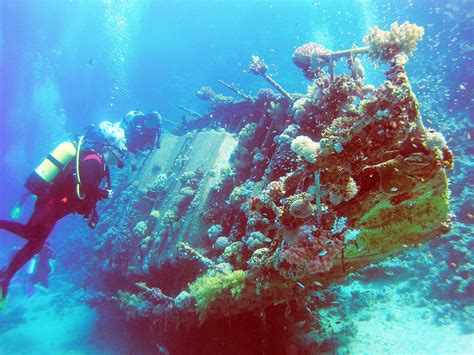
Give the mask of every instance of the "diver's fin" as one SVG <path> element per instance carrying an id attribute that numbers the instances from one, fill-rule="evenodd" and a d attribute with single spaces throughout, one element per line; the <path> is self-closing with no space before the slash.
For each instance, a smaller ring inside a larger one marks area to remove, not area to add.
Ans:
<path id="1" fill-rule="evenodd" d="M 6 308 L 8 301 L 8 295 L 7 293 L 4 297 L 3 294 L 3 286 L 4 288 L 3 281 L 2 283 L 0 279 L 0 312 L 1 312 Z"/>
<path id="2" fill-rule="evenodd" d="M 21 216 L 23 211 L 23 207 L 18 201 L 13 208 L 10 213 L 10 218 L 14 220 L 18 220 Z"/>
<path id="3" fill-rule="evenodd" d="M 0 298 L 0 312 L 1 312 L 6 308 L 8 301 L 8 294 L 5 298 Z M 1 297 L 1 294 L 0 296 Z"/>
<path id="4" fill-rule="evenodd" d="M 19 220 L 17 219 L 21 218 L 23 212 L 23 208 L 26 200 L 30 194 L 28 191 L 24 193 L 23 193 L 19 200 L 17 201 L 15 205 L 12 209 L 10 213 L 10 218 L 14 220 Z"/>

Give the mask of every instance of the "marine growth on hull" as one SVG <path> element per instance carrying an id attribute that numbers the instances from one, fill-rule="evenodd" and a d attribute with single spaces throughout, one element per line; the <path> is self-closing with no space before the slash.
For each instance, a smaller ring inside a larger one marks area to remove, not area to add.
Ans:
<path id="1" fill-rule="evenodd" d="M 218 95 L 210 86 L 198 90 L 198 97 L 209 102 L 210 112 L 204 116 L 189 111 L 185 124 L 190 132 L 183 136 L 164 135 L 161 149 L 139 154 L 132 163 L 133 169 L 120 177 L 114 198 L 106 207 L 96 231 L 96 257 L 90 266 L 101 275 L 99 296 L 121 310 L 129 320 L 141 320 L 160 330 L 181 325 L 192 328 L 223 318 L 251 313 L 263 315 L 268 307 L 284 304 L 312 312 L 311 292 L 322 289 L 366 265 L 377 262 L 449 231 L 449 191 L 445 170 L 453 168 L 453 156 L 441 133 L 424 127 L 416 99 L 404 68 L 423 35 L 423 28 L 407 23 L 393 23 L 389 32 L 375 28 L 363 39 L 367 46 L 333 52 L 315 43 L 306 43 L 294 51 L 293 60 L 309 81 L 308 93 L 289 93 L 272 78 L 263 59 L 253 55 L 248 71 L 261 77 L 277 91 L 262 89 L 256 97 L 249 96 L 231 84 L 222 83 L 234 96 Z M 361 56 L 368 56 L 380 70 L 385 70 L 385 82 L 378 88 L 366 82 Z"/>

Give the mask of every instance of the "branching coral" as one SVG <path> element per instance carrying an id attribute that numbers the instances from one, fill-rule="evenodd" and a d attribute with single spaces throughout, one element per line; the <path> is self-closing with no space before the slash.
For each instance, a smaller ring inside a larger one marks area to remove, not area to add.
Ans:
<path id="1" fill-rule="evenodd" d="M 295 119 L 298 123 L 300 127 L 300 132 L 313 138 L 319 138 L 322 131 L 326 128 L 338 117 L 352 117 L 357 116 L 356 108 L 353 104 L 356 96 L 363 97 L 363 92 L 361 83 L 346 75 L 338 75 L 331 81 L 328 75 L 323 74 L 314 81 L 312 86 L 308 87 L 308 92 L 306 96 L 295 102 L 292 108 Z"/>
<path id="2" fill-rule="evenodd" d="M 182 243 L 182 242 L 177 245 L 176 251 L 176 255 L 180 257 L 181 258 L 189 260 L 196 260 L 201 264 L 209 268 L 215 264 L 213 261 L 203 255 L 198 251 L 187 243 Z"/>
<path id="3" fill-rule="evenodd" d="M 210 308 L 219 297 L 225 297 L 230 295 L 234 300 L 237 300 L 244 289 L 247 273 L 242 270 L 237 270 L 232 272 L 223 272 L 212 276 L 206 275 L 202 276 L 189 285 L 189 294 L 195 299 L 197 311 L 199 312 L 199 320 L 204 321 Z"/>
<path id="4" fill-rule="evenodd" d="M 249 70 L 256 75 L 261 76 L 268 82 L 286 98 L 289 102 L 293 102 L 293 98 L 285 91 L 281 85 L 280 85 L 273 79 L 267 74 L 268 66 L 262 59 L 258 56 L 253 55 L 251 58 L 251 62 L 249 66 Z"/>
<path id="5" fill-rule="evenodd" d="M 235 101 L 234 98 L 220 94 L 216 94 L 214 90 L 211 87 L 207 86 L 202 86 L 197 92 L 197 96 L 202 100 L 208 102 L 212 105 L 215 106 L 220 105 L 224 105 L 232 103 Z"/>
<path id="6" fill-rule="evenodd" d="M 224 249 L 224 251 L 218 259 L 218 262 L 226 262 L 231 264 L 238 268 L 242 266 L 244 261 L 243 254 L 243 246 L 244 244 L 240 241 L 238 242 L 234 242 L 232 243 Z"/>
<path id="7" fill-rule="evenodd" d="M 252 59 L 252 63 L 250 63 L 249 68 L 255 75 L 264 75 L 267 73 L 268 65 L 258 56 L 253 54 Z"/>
<path id="8" fill-rule="evenodd" d="M 396 22 L 392 23 L 390 32 L 381 30 L 376 26 L 371 30 L 369 35 L 364 38 L 364 42 L 369 45 L 370 50 L 369 53 L 370 57 L 375 61 L 388 62 L 395 58 L 396 55 L 403 52 L 409 56 L 416 50 L 417 42 L 420 41 L 424 34 L 424 28 L 419 26 L 405 22 L 401 26 Z"/>

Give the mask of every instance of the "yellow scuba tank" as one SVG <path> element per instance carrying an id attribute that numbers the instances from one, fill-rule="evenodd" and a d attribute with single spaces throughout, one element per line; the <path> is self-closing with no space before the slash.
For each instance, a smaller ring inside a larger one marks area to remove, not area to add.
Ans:
<path id="1" fill-rule="evenodd" d="M 45 192 L 49 186 L 63 169 L 69 164 L 76 155 L 76 145 L 72 142 L 67 141 L 58 145 L 43 161 L 28 178 L 24 186 L 34 195 L 39 195 Z"/>

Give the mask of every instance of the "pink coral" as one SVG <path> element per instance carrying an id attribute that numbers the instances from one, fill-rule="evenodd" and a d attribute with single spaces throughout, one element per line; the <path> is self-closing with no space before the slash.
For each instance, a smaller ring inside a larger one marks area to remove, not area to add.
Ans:
<path id="1" fill-rule="evenodd" d="M 328 64 L 328 56 L 331 52 L 322 46 L 313 42 L 309 42 L 295 49 L 292 57 L 294 64 L 303 69 L 305 76 L 309 79 L 314 79 L 315 73 L 319 71 L 322 66 Z"/>
<path id="2" fill-rule="evenodd" d="M 304 224 L 298 228 L 296 242 L 292 244 L 288 244 L 284 245 L 279 257 L 278 270 L 283 277 L 294 279 L 300 279 L 312 274 L 331 271 L 337 256 L 340 254 L 344 243 L 336 236 L 332 236 L 329 230 L 322 230 L 314 231 L 314 227 L 310 225 Z"/>

